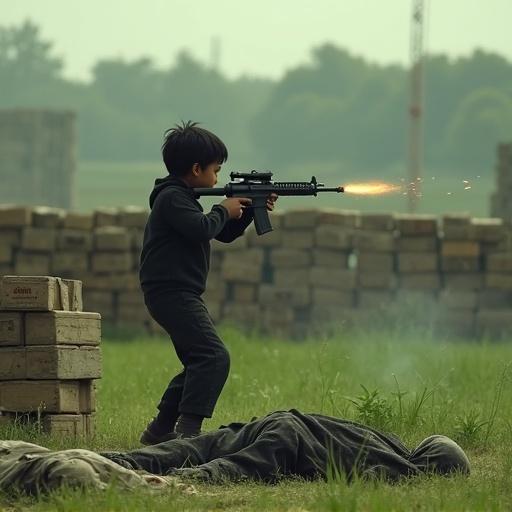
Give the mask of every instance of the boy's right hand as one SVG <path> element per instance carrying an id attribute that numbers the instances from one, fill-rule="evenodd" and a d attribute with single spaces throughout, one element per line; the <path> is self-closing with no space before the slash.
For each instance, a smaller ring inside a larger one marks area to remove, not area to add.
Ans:
<path id="1" fill-rule="evenodd" d="M 223 206 L 228 210 L 230 220 L 231 219 L 237 219 L 242 216 L 244 207 L 252 204 L 252 200 L 249 198 L 236 197 L 232 197 L 224 200 L 219 204 Z"/>

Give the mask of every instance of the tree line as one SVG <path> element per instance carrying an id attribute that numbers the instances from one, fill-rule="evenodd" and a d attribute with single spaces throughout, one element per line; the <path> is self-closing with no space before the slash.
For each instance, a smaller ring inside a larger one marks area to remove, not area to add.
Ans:
<path id="1" fill-rule="evenodd" d="M 197 120 L 220 135 L 236 160 L 250 168 L 254 164 L 275 168 L 332 162 L 364 172 L 391 168 L 405 160 L 407 148 L 409 77 L 407 69 L 398 65 L 377 65 L 332 44 L 325 44 L 313 49 L 310 63 L 291 68 L 279 81 L 251 76 L 230 79 L 183 51 L 167 69 L 157 68 L 149 57 L 129 61 L 113 58 L 100 60 L 93 66 L 91 83 L 69 81 L 62 76 L 63 62 L 54 56 L 51 42 L 43 40 L 37 25 L 27 20 L 18 26 L 0 26 L 0 108 L 21 107 L 45 107 L 73 109 L 78 112 L 79 153 L 80 159 L 121 161 L 158 159 L 163 132 L 179 120 Z M 485 171 L 492 167 L 496 142 L 512 139 L 512 63 L 498 54 L 478 50 L 468 57 L 452 60 L 443 55 L 433 55 L 426 58 L 424 131 L 426 165 L 466 173 L 468 169 Z"/>

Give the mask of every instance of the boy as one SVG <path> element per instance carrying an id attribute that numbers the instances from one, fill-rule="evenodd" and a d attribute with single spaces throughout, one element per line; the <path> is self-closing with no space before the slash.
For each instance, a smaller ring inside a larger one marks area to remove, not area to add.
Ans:
<path id="1" fill-rule="evenodd" d="M 213 187 L 217 182 L 217 175 L 229 155 L 224 143 L 214 134 L 189 121 L 166 131 L 162 151 L 163 159 L 170 176 L 157 180 L 149 199 L 151 211 L 145 230 L 140 266 L 140 281 L 146 305 L 151 315 L 168 333 L 184 369 L 171 380 L 158 405 L 158 415 L 149 423 L 140 440 L 143 445 L 155 444 L 177 437 L 192 437 L 199 434 L 203 419 L 211 415 L 229 373 L 230 360 L 228 352 L 216 332 L 213 322 L 201 297 L 205 289 L 210 257 L 210 240 L 214 238 L 227 244 L 242 235 L 253 219 L 253 211 L 248 207 L 252 201 L 247 198 L 228 198 L 213 206 L 210 212 L 205 215 L 191 188 L 198 187 Z M 277 196 L 273 194 L 267 201 L 267 209 L 271 211 Z"/>

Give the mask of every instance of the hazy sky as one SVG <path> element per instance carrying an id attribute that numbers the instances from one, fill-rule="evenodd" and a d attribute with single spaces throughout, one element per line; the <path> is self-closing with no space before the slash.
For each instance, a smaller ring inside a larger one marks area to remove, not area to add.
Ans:
<path id="1" fill-rule="evenodd" d="M 312 47 L 329 41 L 349 49 L 353 53 L 380 63 L 407 63 L 409 54 L 409 22 L 411 14 L 411 0 L 121 0 L 0 0 L 0 25 L 18 24 L 28 17 L 40 26 L 43 38 L 54 42 L 54 53 L 65 60 L 65 76 L 78 79 L 89 79 L 91 66 L 100 58 L 121 57 L 131 60 L 143 56 L 150 56 L 158 66 L 170 66 L 179 51 L 186 48 L 202 62 L 212 63 L 212 40 L 220 41 L 220 70 L 232 77 L 244 74 L 279 78 L 288 68 L 308 61 Z M 499 52 L 512 61 L 512 0 L 428 0 L 428 16 L 427 47 L 430 52 L 444 52 L 451 56 L 468 55 L 477 47 Z"/>

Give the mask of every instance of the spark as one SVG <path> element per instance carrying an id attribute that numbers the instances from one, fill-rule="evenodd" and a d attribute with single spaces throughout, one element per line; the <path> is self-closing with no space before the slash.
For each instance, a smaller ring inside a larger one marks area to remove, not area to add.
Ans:
<path id="1" fill-rule="evenodd" d="M 394 184 L 376 181 L 371 182 L 362 182 L 347 184 L 344 187 L 345 193 L 359 195 L 380 195 L 392 193 L 401 191 L 402 187 Z"/>

